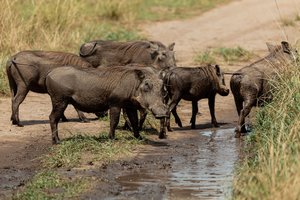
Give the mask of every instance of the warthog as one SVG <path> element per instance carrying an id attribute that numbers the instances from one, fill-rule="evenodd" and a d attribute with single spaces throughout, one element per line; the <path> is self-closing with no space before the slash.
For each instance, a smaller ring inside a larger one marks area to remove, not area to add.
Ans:
<path id="1" fill-rule="evenodd" d="M 234 97 L 236 108 L 239 118 L 237 126 L 235 132 L 236 132 L 235 137 L 239 138 L 243 134 L 247 132 L 245 126 L 245 118 L 250 112 L 253 106 L 263 106 L 264 103 L 270 101 L 272 98 L 270 81 L 283 66 L 286 66 L 297 59 L 298 55 L 296 50 L 291 48 L 288 42 L 283 41 L 280 46 L 275 46 L 267 44 L 270 54 L 265 57 L 235 72 L 232 76 L 230 82 L 230 86 Z"/>
<path id="2" fill-rule="evenodd" d="M 163 81 L 159 78 L 159 74 L 153 71 L 154 69 L 146 67 L 141 68 L 137 67 L 116 66 L 114 67 L 106 67 L 94 69 L 76 69 L 72 67 L 64 67 L 55 69 L 50 72 L 46 79 L 46 85 L 52 102 L 53 108 L 49 117 L 52 134 L 52 140 L 54 144 L 59 142 L 58 132 L 57 127 L 60 117 L 66 108 L 68 104 L 72 104 L 74 107 L 86 112 L 99 112 L 109 110 L 110 120 L 110 129 L 109 136 L 112 140 L 115 136 L 115 130 L 118 123 L 121 109 L 124 108 L 127 115 L 133 128 L 134 136 L 140 139 L 137 112 L 138 107 L 142 107 L 150 110 L 156 118 L 161 118 L 166 116 L 168 110 L 163 101 Z"/>
<path id="3" fill-rule="evenodd" d="M 198 101 L 201 99 L 208 98 L 209 107 L 211 116 L 211 121 L 213 126 L 217 127 L 218 125 L 215 115 L 215 97 L 217 93 L 223 96 L 227 96 L 229 93 L 229 89 L 226 87 L 223 73 L 218 65 L 213 66 L 210 65 L 206 66 L 193 68 L 183 67 L 179 67 L 169 70 L 164 78 L 164 83 L 167 89 L 168 93 L 169 103 L 169 109 L 175 117 L 175 121 L 181 128 L 182 126 L 181 121 L 176 111 L 176 107 L 182 98 L 183 99 L 188 101 L 192 101 L 192 116 L 190 121 L 192 129 L 195 129 L 196 115 L 198 111 Z M 170 122 L 168 117 L 167 124 L 168 130 L 171 131 Z M 165 130 L 162 119 L 162 127 L 161 132 L 165 133 Z"/>
<path id="4" fill-rule="evenodd" d="M 173 51 L 175 43 L 171 44 L 167 47 L 160 42 L 156 41 L 142 41 L 122 42 L 110 41 L 96 40 L 83 44 L 80 48 L 80 56 L 90 63 L 95 67 L 102 65 L 110 66 L 119 65 L 125 65 L 133 63 L 148 65 L 152 65 L 159 69 L 163 69 L 177 66 L 176 65 L 174 51 Z"/>
<path id="5" fill-rule="evenodd" d="M 79 68 L 86 68 L 93 67 L 89 63 L 85 61 L 80 57 L 74 54 L 69 53 L 46 51 L 21 51 L 10 58 L 7 63 L 6 68 L 10 88 L 12 96 L 12 113 L 11 117 L 12 123 L 16 125 L 21 126 L 19 118 L 19 107 L 30 90 L 37 93 L 48 93 L 45 85 L 45 78 L 49 72 L 55 68 L 60 67 L 66 65 L 70 65 Z M 86 119 L 82 112 L 80 112 L 77 110 L 79 117 L 82 121 L 86 121 Z M 65 116 L 62 113 L 62 118 L 65 122 L 66 120 Z"/>

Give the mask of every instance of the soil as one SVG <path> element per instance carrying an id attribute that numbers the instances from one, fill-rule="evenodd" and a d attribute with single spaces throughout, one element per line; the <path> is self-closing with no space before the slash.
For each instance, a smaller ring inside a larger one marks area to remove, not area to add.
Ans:
<path id="1" fill-rule="evenodd" d="M 199 102 L 201 114 L 197 115 L 197 130 L 191 130 L 189 124 L 191 113 L 191 102 L 181 101 L 178 110 L 184 126 L 181 130 L 173 124 L 174 132 L 169 132 L 167 140 L 159 140 L 156 135 L 150 137 L 149 144 L 136 151 L 136 156 L 132 159 L 124 159 L 101 167 L 100 169 L 95 167 L 80 173 L 84 175 L 97 177 L 98 184 L 93 186 L 88 194 L 83 194 L 79 199 L 200 199 L 206 198 L 210 199 L 223 198 L 229 193 L 225 188 L 230 186 L 235 164 L 239 159 L 242 148 L 242 140 L 233 139 L 233 129 L 237 120 L 237 116 L 232 95 L 226 97 L 216 96 L 216 116 L 221 128 L 212 129 L 210 123 L 210 115 L 206 99 Z M 176 41 L 175 47 L 178 66 L 193 66 L 193 58 L 197 52 L 216 47 L 233 47 L 240 46 L 261 56 L 267 54 L 265 42 L 278 43 L 283 40 L 288 40 L 291 44 L 295 44 L 300 35 L 299 21 L 295 26 L 281 26 L 281 19 L 294 19 L 300 8 L 300 3 L 293 0 L 278 1 L 279 11 L 274 1 L 246 0 L 240 0 L 216 8 L 200 16 L 189 19 L 147 24 L 141 28 L 149 39 L 159 40 L 166 44 Z M 51 105 L 49 95 L 30 93 L 20 107 L 20 118 L 25 127 L 18 127 L 11 125 L 10 119 L 11 111 L 11 99 L 4 97 L 0 98 L 0 199 L 10 198 L 12 194 L 32 177 L 40 168 L 40 157 L 47 153 L 51 145 L 50 127 L 48 117 L 51 110 Z M 74 110 L 71 106 L 66 110 L 66 115 L 70 122 L 58 124 L 62 138 L 70 136 L 69 132 L 77 132 L 96 133 L 103 128 L 99 121 L 92 121 L 88 123 L 80 123 Z M 239 69 L 248 63 L 240 63 L 233 65 L 221 64 L 222 68 L 229 72 Z M 227 86 L 231 76 L 226 76 Z M 87 115 L 91 120 L 95 115 Z M 72 174 L 74 170 L 64 172 Z"/>

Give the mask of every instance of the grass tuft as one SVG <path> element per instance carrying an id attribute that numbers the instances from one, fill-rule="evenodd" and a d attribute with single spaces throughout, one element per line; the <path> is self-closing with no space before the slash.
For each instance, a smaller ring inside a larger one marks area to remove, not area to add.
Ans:
<path id="1" fill-rule="evenodd" d="M 251 52 L 246 50 L 241 47 L 237 46 L 239 47 L 232 48 L 222 47 L 213 49 L 198 53 L 195 57 L 194 60 L 197 64 L 214 64 L 217 62 L 226 62 L 227 64 L 231 64 L 234 62 L 243 62 L 247 61 L 251 59 L 253 55 Z"/>
<path id="2" fill-rule="evenodd" d="M 112 140 L 108 138 L 108 134 L 104 132 L 97 136 L 99 137 L 80 134 L 75 135 L 65 140 L 59 145 L 52 147 L 49 154 L 43 159 L 43 166 L 46 168 L 56 168 L 61 167 L 70 168 L 74 167 L 83 162 L 93 162 L 100 161 L 103 163 L 108 163 L 116 159 L 121 155 L 126 155 L 130 154 L 132 150 L 142 143 L 142 140 L 135 139 L 132 133 L 128 131 L 118 131 L 116 135 L 116 140 Z M 89 159 L 90 160 L 85 160 L 85 156 Z"/>
<path id="3" fill-rule="evenodd" d="M 77 178 L 74 180 L 69 180 L 61 178 L 58 173 L 47 171 L 43 171 L 45 172 L 41 172 L 34 176 L 30 183 L 26 185 L 22 192 L 18 192 L 12 199 L 20 200 L 43 199 L 64 199 L 73 198 L 78 195 L 82 192 L 87 189 L 87 181 L 83 179 Z"/>

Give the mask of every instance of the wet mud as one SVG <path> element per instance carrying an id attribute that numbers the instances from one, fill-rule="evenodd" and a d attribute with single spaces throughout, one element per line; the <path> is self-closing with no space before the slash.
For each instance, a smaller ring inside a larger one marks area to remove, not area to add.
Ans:
<path id="1" fill-rule="evenodd" d="M 169 133 L 170 137 L 177 137 L 179 140 L 168 140 L 163 143 L 159 142 L 147 150 L 143 152 L 133 160 L 114 163 L 101 169 L 101 173 L 96 173 L 103 181 L 99 182 L 99 187 L 95 188 L 90 194 L 82 196 L 82 199 L 88 198 L 89 199 L 148 199 L 225 199 L 231 196 L 231 185 L 235 166 L 238 162 L 243 142 L 234 138 L 233 128 L 225 128 L 198 130 L 178 130 L 173 133 Z M 114 178 L 109 175 L 114 173 Z"/>

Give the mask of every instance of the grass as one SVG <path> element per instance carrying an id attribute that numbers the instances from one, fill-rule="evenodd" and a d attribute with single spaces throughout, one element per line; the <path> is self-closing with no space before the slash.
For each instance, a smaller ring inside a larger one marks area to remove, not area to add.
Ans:
<path id="1" fill-rule="evenodd" d="M 299 184 L 300 186 L 300 163 L 299 159 L 300 155 L 300 124 L 299 120 L 300 114 L 300 64 L 290 67 L 278 75 L 278 79 L 274 83 L 274 98 L 272 102 L 257 112 L 254 129 L 254 133 L 247 138 L 248 150 L 248 155 L 241 165 L 234 182 L 234 199 L 299 199 L 300 195 Z"/>
<path id="2" fill-rule="evenodd" d="M 226 62 L 227 64 L 231 64 L 234 62 L 243 62 L 248 61 L 252 58 L 253 54 L 249 51 L 246 50 L 241 47 L 237 46 L 239 47 L 230 48 L 224 47 L 216 48 L 202 52 L 199 53 L 195 56 L 194 61 L 198 64 L 214 64 L 217 62 Z"/>
<path id="3" fill-rule="evenodd" d="M 19 200 L 44 199 L 67 199 L 75 197 L 88 188 L 87 181 L 82 178 L 76 178 L 73 180 L 63 179 L 58 173 L 47 171 L 39 172 L 26 187 L 23 192 L 17 193 L 12 199 Z"/>
<path id="4" fill-rule="evenodd" d="M 128 131 L 117 131 L 116 136 L 116 140 L 111 141 L 108 137 L 108 133 L 104 132 L 97 136 L 92 136 L 80 134 L 77 134 L 63 141 L 62 144 L 52 147 L 49 154 L 42 160 L 44 168 L 56 168 L 60 167 L 69 168 L 75 167 L 83 162 L 95 162 L 100 161 L 103 163 L 108 163 L 119 158 L 122 155 L 129 155 L 137 146 L 142 144 L 142 141 L 134 138 L 132 133 Z M 83 159 L 87 155 L 89 155 L 87 160 Z"/>

